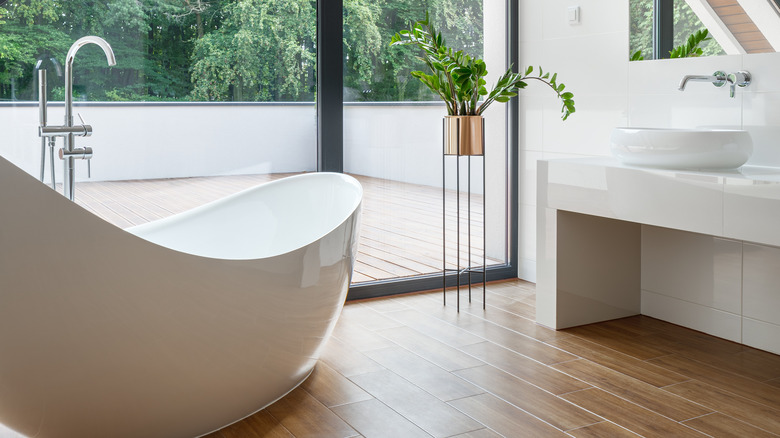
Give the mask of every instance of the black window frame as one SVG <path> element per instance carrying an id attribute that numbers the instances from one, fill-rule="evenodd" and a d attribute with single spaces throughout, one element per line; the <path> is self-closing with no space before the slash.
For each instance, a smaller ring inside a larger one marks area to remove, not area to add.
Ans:
<path id="1" fill-rule="evenodd" d="M 318 172 L 343 172 L 343 65 L 343 0 L 317 0 L 317 7 L 317 138 L 317 160 Z M 506 119 L 507 139 L 506 150 L 508 181 L 506 205 L 507 215 L 508 261 L 502 265 L 487 267 L 487 281 L 518 278 L 518 194 L 519 190 L 518 137 L 519 131 L 518 98 L 514 96 L 506 106 Z M 350 286 L 347 300 L 365 299 L 418 291 L 440 289 L 442 285 L 442 273 L 430 274 L 354 284 Z M 507 62 L 517 72 L 519 59 L 518 46 L 518 0 L 506 0 Z M 456 285 L 456 281 L 467 284 L 467 275 L 452 274 L 448 275 L 445 281 L 448 287 Z"/>

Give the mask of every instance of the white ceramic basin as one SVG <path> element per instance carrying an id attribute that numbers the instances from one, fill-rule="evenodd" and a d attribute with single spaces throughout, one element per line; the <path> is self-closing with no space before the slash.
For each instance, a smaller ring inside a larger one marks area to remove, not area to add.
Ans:
<path id="1" fill-rule="evenodd" d="M 716 129 L 708 130 L 683 129 L 631 128 L 615 128 L 611 136 L 611 150 L 613 155 L 625 164 L 672 169 L 732 169 L 740 167 L 749 159 L 753 149 L 751 136 L 747 131 L 739 130 Z"/>

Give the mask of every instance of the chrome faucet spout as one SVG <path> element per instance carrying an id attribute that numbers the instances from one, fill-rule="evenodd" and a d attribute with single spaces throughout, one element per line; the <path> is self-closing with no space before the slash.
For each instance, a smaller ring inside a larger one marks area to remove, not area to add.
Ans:
<path id="1" fill-rule="evenodd" d="M 711 75 L 685 75 L 682 79 L 678 87 L 678 91 L 684 91 L 688 82 L 694 81 L 695 82 L 710 82 L 717 87 L 723 86 L 726 82 L 727 77 L 725 73 L 721 71 L 717 71 Z"/>
<path id="2" fill-rule="evenodd" d="M 73 64 L 76 54 L 81 47 L 88 44 L 97 44 L 104 52 L 109 66 L 117 65 L 114 53 L 108 42 L 101 38 L 96 36 L 86 36 L 79 39 L 71 45 L 67 53 L 65 61 L 65 85 L 66 89 L 65 100 L 65 126 L 72 126 L 73 120 L 72 108 L 73 100 Z"/>

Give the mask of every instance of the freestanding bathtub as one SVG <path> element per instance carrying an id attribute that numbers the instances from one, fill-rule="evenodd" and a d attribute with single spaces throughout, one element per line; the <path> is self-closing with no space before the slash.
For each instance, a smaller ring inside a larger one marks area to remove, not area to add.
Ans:
<path id="1" fill-rule="evenodd" d="M 304 381 L 312 369 L 339 316 L 351 279 L 363 189 L 356 180 L 341 174 L 307 174 L 267 183 L 191 211 L 124 231 L 104 221 L 50 189 L 0 157 L 0 422 L 26 435 L 40 437 L 192 437 L 209 433 L 266 407 Z"/>

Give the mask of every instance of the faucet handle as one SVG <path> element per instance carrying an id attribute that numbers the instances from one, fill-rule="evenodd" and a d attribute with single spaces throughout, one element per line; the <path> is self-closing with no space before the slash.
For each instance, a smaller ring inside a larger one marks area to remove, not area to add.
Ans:
<path id="1" fill-rule="evenodd" d="M 84 130 L 82 135 L 81 133 L 81 136 L 86 137 L 90 137 L 92 134 L 92 129 L 91 125 L 87 125 L 84 120 L 80 113 L 77 113 L 77 115 L 81 121 L 81 125 Z"/>
<path id="2" fill-rule="evenodd" d="M 730 97 L 734 98 L 735 92 L 735 87 L 745 88 L 751 84 L 752 78 L 751 74 L 746 71 L 737 71 L 739 72 L 728 74 L 727 81 L 730 85 Z"/>

